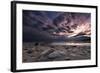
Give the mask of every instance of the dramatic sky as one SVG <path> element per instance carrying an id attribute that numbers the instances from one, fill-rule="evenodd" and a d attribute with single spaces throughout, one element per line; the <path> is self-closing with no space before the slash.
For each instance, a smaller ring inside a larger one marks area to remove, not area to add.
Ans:
<path id="1" fill-rule="evenodd" d="M 91 32 L 91 14 L 89 13 L 82 13 L 66 12 L 61 12 L 45 11 L 35 11 L 27 10 L 23 10 L 23 41 L 35 41 L 42 40 L 40 41 L 45 40 L 53 40 L 57 38 L 61 38 L 61 36 L 63 41 L 65 39 L 63 38 L 72 37 L 73 37 L 77 35 L 83 35 L 90 36 Z"/>

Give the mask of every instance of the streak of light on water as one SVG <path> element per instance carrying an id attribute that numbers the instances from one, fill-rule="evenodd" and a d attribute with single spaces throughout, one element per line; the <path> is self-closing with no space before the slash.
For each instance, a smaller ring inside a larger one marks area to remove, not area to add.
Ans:
<path id="1" fill-rule="evenodd" d="M 64 45 L 75 46 L 73 45 L 80 46 L 90 46 L 92 44 L 90 43 L 74 43 L 70 42 L 72 43 L 68 42 L 66 43 L 64 42 L 58 42 L 54 43 L 51 43 L 51 45 Z"/>

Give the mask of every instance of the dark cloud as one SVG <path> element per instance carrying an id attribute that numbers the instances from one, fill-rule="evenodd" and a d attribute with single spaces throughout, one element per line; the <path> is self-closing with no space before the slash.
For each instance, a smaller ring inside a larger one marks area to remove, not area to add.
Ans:
<path id="1" fill-rule="evenodd" d="M 54 41 L 69 40 L 66 38 L 68 38 L 67 36 L 71 34 L 69 33 L 73 33 L 72 29 L 76 29 L 79 25 L 88 23 L 89 26 L 91 23 L 91 14 L 89 13 L 79 13 L 65 12 L 61 12 L 45 11 L 37 11 L 27 10 L 23 10 L 23 41 L 26 42 L 41 41 L 50 42 Z M 81 33 L 80 31 L 79 35 Z M 73 22 L 73 26 L 72 24 Z"/>

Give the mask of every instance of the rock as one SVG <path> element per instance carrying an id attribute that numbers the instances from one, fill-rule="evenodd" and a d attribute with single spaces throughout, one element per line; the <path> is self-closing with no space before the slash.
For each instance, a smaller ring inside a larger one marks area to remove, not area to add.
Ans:
<path id="1" fill-rule="evenodd" d="M 48 49 L 46 50 L 41 53 L 41 56 L 46 56 L 54 51 L 53 49 Z"/>
<path id="2" fill-rule="evenodd" d="M 55 59 L 53 58 L 57 59 L 55 58 L 61 58 L 65 57 L 65 52 L 61 51 L 55 51 L 50 54 L 48 56 L 49 59 Z"/>
<path id="3" fill-rule="evenodd" d="M 35 43 L 34 46 L 38 46 L 39 44 L 40 43 Z"/>
<path id="4" fill-rule="evenodd" d="M 48 61 L 48 59 L 47 55 L 48 55 L 54 51 L 53 49 L 48 49 L 44 50 L 37 58 L 37 61 Z"/>
<path id="5" fill-rule="evenodd" d="M 59 49 L 59 51 L 51 49 L 47 49 L 49 50 L 44 50 L 46 51 L 42 52 L 40 56 L 39 56 L 37 61 L 51 61 L 56 60 L 54 61 L 59 60 L 64 60 L 66 56 L 65 57 L 65 52 L 64 51 L 60 51 Z"/>
<path id="6" fill-rule="evenodd" d="M 71 53 L 70 56 L 76 56 L 76 54 L 75 53 Z"/>
<path id="7" fill-rule="evenodd" d="M 32 50 L 28 50 L 27 53 L 30 54 L 33 52 Z"/>

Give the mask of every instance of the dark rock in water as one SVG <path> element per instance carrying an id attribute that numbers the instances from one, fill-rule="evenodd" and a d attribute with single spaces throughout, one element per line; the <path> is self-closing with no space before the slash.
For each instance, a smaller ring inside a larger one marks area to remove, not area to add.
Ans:
<path id="1" fill-rule="evenodd" d="M 33 52 L 32 50 L 28 50 L 27 53 L 30 54 Z"/>
<path id="2" fill-rule="evenodd" d="M 55 51 L 50 54 L 48 56 L 49 59 L 53 59 L 56 58 L 54 59 L 59 58 L 63 58 L 65 56 L 65 52 L 61 51 Z"/>
<path id="3" fill-rule="evenodd" d="M 38 43 L 33 44 L 36 46 L 37 46 L 40 44 Z"/>

